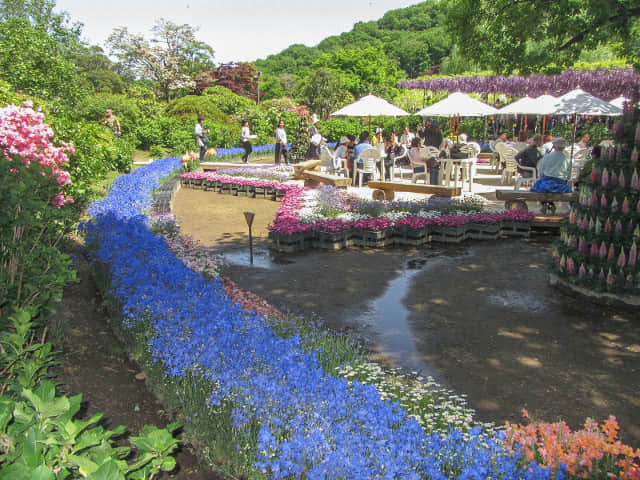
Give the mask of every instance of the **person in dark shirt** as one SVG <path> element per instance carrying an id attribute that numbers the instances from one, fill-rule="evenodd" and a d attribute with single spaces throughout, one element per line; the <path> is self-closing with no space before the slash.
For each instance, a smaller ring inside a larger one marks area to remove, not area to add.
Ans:
<path id="1" fill-rule="evenodd" d="M 439 126 L 438 121 L 432 121 L 430 127 L 425 131 L 425 135 L 424 146 L 432 146 L 436 148 L 440 149 L 443 139 L 442 133 Z"/>
<path id="2" fill-rule="evenodd" d="M 538 161 L 542 156 L 541 150 L 543 143 L 542 135 L 534 135 L 532 144 L 523 150 L 522 150 L 514 157 L 520 166 L 537 168 Z M 530 171 L 518 169 L 520 174 L 524 177 L 530 177 L 533 175 Z"/>

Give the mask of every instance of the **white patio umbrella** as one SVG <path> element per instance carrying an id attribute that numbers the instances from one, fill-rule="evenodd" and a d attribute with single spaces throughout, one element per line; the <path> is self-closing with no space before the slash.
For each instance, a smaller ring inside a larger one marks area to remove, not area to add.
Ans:
<path id="1" fill-rule="evenodd" d="M 433 116 L 456 117 L 460 116 L 467 117 L 474 117 L 494 115 L 499 111 L 493 107 L 473 98 L 465 93 L 456 92 L 451 94 L 446 98 L 436 103 L 417 112 L 416 115 L 425 116 Z"/>
<path id="2" fill-rule="evenodd" d="M 369 94 L 355 102 L 342 108 L 331 114 L 331 116 L 341 116 L 364 117 L 368 117 L 369 121 L 369 134 L 371 134 L 371 116 L 390 116 L 394 117 L 403 116 L 407 116 L 410 114 L 379 97 Z M 354 164 L 353 173 L 353 180 L 355 185 L 356 169 Z"/>
<path id="3" fill-rule="evenodd" d="M 331 113 L 331 116 L 349 116 L 360 117 L 383 116 L 390 116 L 394 117 L 403 116 L 408 116 L 408 113 L 383 99 L 371 94 L 363 97 L 357 101 L 340 109 L 335 112 Z"/>
<path id="4" fill-rule="evenodd" d="M 543 115 L 543 124 L 542 131 L 544 135 L 546 127 L 546 116 L 552 114 L 555 108 L 556 103 L 558 98 L 548 94 L 545 94 L 535 98 L 538 111 L 537 113 Z"/>
<path id="5" fill-rule="evenodd" d="M 615 116 L 622 115 L 622 109 L 596 97 L 583 90 L 578 88 L 558 98 L 555 105 L 553 114 L 564 115 L 573 115 L 572 143 L 571 154 L 573 157 L 573 147 L 575 143 L 576 123 L 577 115 L 594 115 Z"/>
<path id="6" fill-rule="evenodd" d="M 526 96 L 498 110 L 497 115 L 512 115 L 525 114 L 525 132 L 527 129 L 527 116 L 530 114 L 537 114 L 537 104 L 536 100 L 530 97 Z"/>
<path id="7" fill-rule="evenodd" d="M 620 96 L 610 101 L 609 103 L 621 109 L 625 108 L 624 107 L 624 104 L 630 101 L 630 99 L 629 99 L 624 96 Z"/>
<path id="8" fill-rule="evenodd" d="M 596 97 L 583 90 L 578 88 L 558 98 L 556 102 L 553 114 L 563 115 L 579 115 L 614 116 L 622 115 L 622 109 Z"/>
<path id="9" fill-rule="evenodd" d="M 460 92 L 454 92 L 444 99 L 417 112 L 416 115 L 423 116 L 442 116 L 450 118 L 450 130 L 454 130 L 451 127 L 451 117 L 479 117 L 492 115 L 498 113 L 497 109 L 478 100 L 473 98 L 467 94 Z M 453 122 L 456 124 L 456 134 L 457 132 L 457 122 Z"/>

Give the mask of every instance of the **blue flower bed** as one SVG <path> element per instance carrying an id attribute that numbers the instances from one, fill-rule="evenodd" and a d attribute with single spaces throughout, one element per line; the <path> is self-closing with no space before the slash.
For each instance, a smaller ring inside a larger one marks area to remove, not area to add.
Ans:
<path id="1" fill-rule="evenodd" d="M 443 438 L 438 434 L 429 435 L 397 404 L 383 401 L 374 387 L 326 374 L 319 363 L 320 351 L 303 351 L 301 337 L 280 338 L 260 315 L 248 315 L 227 296 L 217 278 L 209 279 L 189 269 L 169 251 L 163 239 L 150 230 L 147 215 L 153 192 L 164 178 L 181 168 L 177 157 L 157 161 L 115 181 L 108 196 L 90 207 L 92 219 L 85 227 L 89 244 L 93 246 L 95 258 L 109 267 L 111 278 L 111 294 L 121 303 L 125 324 L 133 325 L 143 319 L 151 324 L 149 348 L 153 357 L 172 377 L 203 376 L 214 385 L 209 397 L 212 407 L 230 401 L 234 406 L 232 417 L 233 427 L 240 432 L 250 424 L 259 424 L 254 467 L 276 479 L 300 478 L 319 479 L 382 479 L 461 478 L 548 479 L 550 474 L 536 465 L 520 469 L 519 458 L 507 453 L 499 438 L 490 437 L 478 429 L 463 434 L 454 431 Z"/>
<path id="2" fill-rule="evenodd" d="M 243 156 L 245 152 L 243 148 L 235 147 L 229 148 L 216 148 L 216 156 L 221 159 L 238 157 Z M 252 146 L 252 155 L 263 155 L 273 153 L 275 152 L 275 144 L 268 144 L 264 145 L 258 145 Z M 335 142 L 331 143 L 327 143 L 328 147 L 335 148 L 336 144 Z M 290 142 L 286 148 L 291 149 L 291 143 Z"/>

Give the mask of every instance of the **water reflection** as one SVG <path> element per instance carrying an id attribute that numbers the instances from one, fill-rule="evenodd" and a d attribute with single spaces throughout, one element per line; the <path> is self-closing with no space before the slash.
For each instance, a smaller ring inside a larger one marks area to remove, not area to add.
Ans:
<path id="1" fill-rule="evenodd" d="M 230 264 L 244 266 L 252 266 L 257 268 L 273 270 L 277 268 L 281 265 L 285 265 L 294 263 L 290 256 L 279 254 L 278 253 L 263 247 L 254 247 L 253 254 L 253 266 L 250 262 L 250 255 L 248 247 L 244 250 L 225 251 L 223 255 L 225 262 Z"/>

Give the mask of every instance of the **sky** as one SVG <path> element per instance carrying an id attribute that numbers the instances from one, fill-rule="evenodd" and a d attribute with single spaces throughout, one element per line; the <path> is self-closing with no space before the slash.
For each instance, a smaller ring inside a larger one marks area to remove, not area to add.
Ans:
<path id="1" fill-rule="evenodd" d="M 104 0 L 100 1 L 80 0 L 56 0 L 56 10 L 69 12 L 72 20 L 83 24 L 83 38 L 92 44 L 105 47 L 104 42 L 115 27 L 126 26 L 130 33 L 139 33 L 150 39 L 152 26 L 157 19 L 161 18 L 179 25 L 188 24 L 198 29 L 195 37 L 214 48 L 216 64 L 234 61 L 253 61 L 278 53 L 292 44 L 316 45 L 326 37 L 350 30 L 356 22 L 380 19 L 386 11 L 418 4 L 420 0 L 315 0 L 251 0 Z"/>

